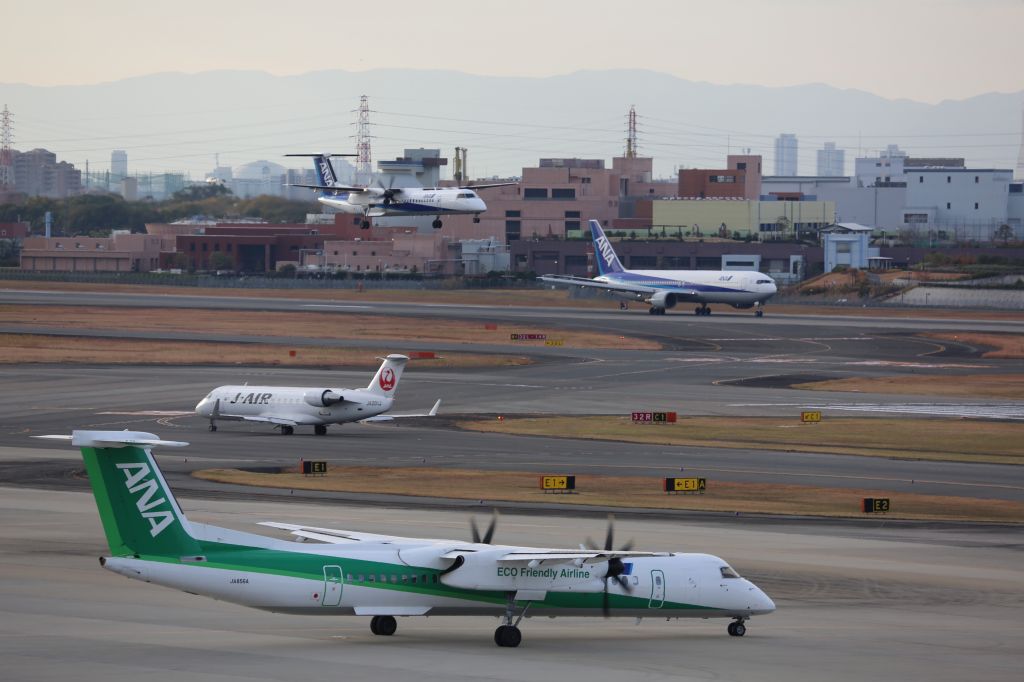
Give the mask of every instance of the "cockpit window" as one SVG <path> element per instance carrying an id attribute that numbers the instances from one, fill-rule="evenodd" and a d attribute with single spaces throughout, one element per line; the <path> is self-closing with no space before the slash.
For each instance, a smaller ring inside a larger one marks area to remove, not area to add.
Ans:
<path id="1" fill-rule="evenodd" d="M 722 566 L 720 569 L 722 578 L 739 578 L 740 576 L 729 566 Z"/>
<path id="2" fill-rule="evenodd" d="M 458 200 L 459 199 L 470 199 L 475 198 L 475 194 L 471 192 L 462 192 L 457 195 Z"/>
<path id="3" fill-rule="evenodd" d="M 772 280 L 768 279 L 759 279 L 758 281 L 757 279 L 757 284 L 767 284 L 772 283 Z"/>

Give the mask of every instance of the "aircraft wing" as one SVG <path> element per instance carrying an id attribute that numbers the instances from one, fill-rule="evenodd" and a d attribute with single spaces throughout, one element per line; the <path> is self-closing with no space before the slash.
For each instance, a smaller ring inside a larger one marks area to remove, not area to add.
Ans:
<path id="1" fill-rule="evenodd" d="M 313 189 L 325 191 L 354 192 L 358 193 L 367 191 L 368 188 L 364 187 L 343 186 L 333 185 L 315 185 L 294 183 L 286 185 L 287 186 Z"/>
<path id="2" fill-rule="evenodd" d="M 670 554 L 665 552 L 597 550 L 584 549 L 580 550 L 564 549 L 529 549 L 521 551 L 512 551 L 498 558 L 498 562 L 503 564 L 516 563 L 574 563 L 581 564 L 598 563 L 617 558 L 621 559 L 647 557 L 667 556 Z"/>
<path id="3" fill-rule="evenodd" d="M 267 416 L 248 416 L 219 413 L 216 418 L 218 419 L 248 421 L 262 423 L 269 423 L 277 425 L 297 426 L 305 424 L 311 424 L 315 422 L 300 421 L 283 417 Z"/>
<path id="4" fill-rule="evenodd" d="M 500 183 L 478 184 L 473 185 L 461 186 L 460 185 L 459 189 L 468 189 L 472 190 L 498 187 L 516 185 L 520 183 L 514 182 L 504 182 Z"/>
<path id="5" fill-rule="evenodd" d="M 674 294 L 680 300 L 700 300 L 700 293 L 693 288 L 676 286 L 670 287 L 655 287 L 638 284 L 631 284 L 620 282 L 605 282 L 587 278 L 569 276 L 546 275 L 538 277 L 539 280 L 559 285 L 596 288 L 615 293 L 637 295 L 648 295 L 663 291 Z"/>
<path id="6" fill-rule="evenodd" d="M 432 417 L 437 415 L 442 399 L 438 399 L 428 413 L 418 413 L 396 414 L 392 415 L 388 414 L 379 415 L 367 418 L 359 421 L 360 423 L 379 422 L 385 422 L 400 418 L 421 417 Z"/>
<path id="7" fill-rule="evenodd" d="M 357 542 L 403 542 L 418 543 L 431 542 L 420 538 L 410 538 L 404 537 L 316 527 L 280 522 L 265 521 L 257 523 L 260 525 L 289 531 L 296 536 L 334 544 Z"/>
<path id="8" fill-rule="evenodd" d="M 638 294 L 648 294 L 655 293 L 658 289 L 643 285 L 638 285 L 603 282 L 588 278 L 569 276 L 546 275 L 538 277 L 539 280 L 555 284 L 567 286 L 575 286 L 597 288 L 607 291 Z"/>

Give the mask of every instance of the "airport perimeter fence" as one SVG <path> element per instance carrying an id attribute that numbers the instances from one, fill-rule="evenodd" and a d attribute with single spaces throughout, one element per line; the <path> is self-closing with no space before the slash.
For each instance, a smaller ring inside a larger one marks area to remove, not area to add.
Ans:
<path id="1" fill-rule="evenodd" d="M 223 276 L 155 273 L 50 273 L 26 272 L 14 269 L 0 269 L 0 280 L 104 284 L 120 284 L 181 287 L 186 288 L 259 289 L 296 290 L 442 290 L 465 289 L 541 289 L 541 284 L 532 279 L 512 278 L 488 278 L 458 277 L 411 279 L 398 277 L 392 278 L 387 277 L 360 279 L 350 278 L 344 279 L 305 277 L 266 277 L 250 276 L 228 277 Z"/>

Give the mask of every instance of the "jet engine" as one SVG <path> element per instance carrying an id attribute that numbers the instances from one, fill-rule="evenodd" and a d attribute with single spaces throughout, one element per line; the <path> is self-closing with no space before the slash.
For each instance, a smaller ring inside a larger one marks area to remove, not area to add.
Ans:
<path id="1" fill-rule="evenodd" d="M 332 389 L 318 389 L 314 390 L 306 391 L 303 395 L 304 402 L 315 407 L 327 407 L 344 401 L 343 395 L 335 393 Z"/>
<path id="2" fill-rule="evenodd" d="M 650 305 L 655 308 L 670 309 L 676 305 L 677 301 L 677 297 L 675 293 L 663 291 L 660 291 L 651 296 L 649 301 Z"/>

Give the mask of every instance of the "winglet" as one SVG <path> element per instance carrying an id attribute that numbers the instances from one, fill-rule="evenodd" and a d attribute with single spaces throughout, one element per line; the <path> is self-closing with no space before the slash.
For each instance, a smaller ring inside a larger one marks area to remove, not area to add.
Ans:
<path id="1" fill-rule="evenodd" d="M 441 401 L 440 397 L 429 412 L 427 416 L 433 417 L 437 415 L 440 406 L 442 401 Z"/>

